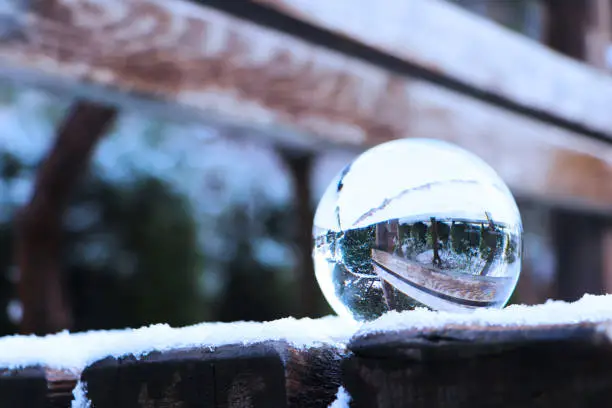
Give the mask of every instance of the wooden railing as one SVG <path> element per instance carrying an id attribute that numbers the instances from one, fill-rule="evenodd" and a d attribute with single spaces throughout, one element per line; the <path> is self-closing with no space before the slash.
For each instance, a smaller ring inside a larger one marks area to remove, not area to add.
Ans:
<path id="1" fill-rule="evenodd" d="M 491 163 L 519 196 L 608 211 L 612 200 L 612 184 L 601 182 L 611 176 L 610 157 L 612 136 L 612 80 L 609 76 L 440 1 L 385 2 L 375 9 L 354 6 L 350 0 L 314 3 L 296 0 L 210 1 L 109 0 L 105 2 L 49 0 L 42 5 L 25 3 L 1 11 L 4 27 L 0 37 L 0 78 L 29 84 L 173 120 L 195 120 L 222 127 L 247 130 L 254 137 L 267 137 L 295 147 L 319 149 L 332 145 L 361 148 L 398 137 L 429 137 L 449 140 L 471 150 Z M 362 24 L 380 29 L 362 29 Z"/>
<path id="2" fill-rule="evenodd" d="M 51 0 L 36 2 L 9 2 L 0 11 L 0 80 L 31 85 L 122 110 L 135 110 L 171 120 L 194 121 L 271 140 L 292 149 L 315 152 L 332 146 L 358 150 L 395 138 L 422 137 L 448 140 L 476 153 L 494 167 L 519 198 L 607 214 L 612 210 L 612 77 L 451 6 L 436 0 L 383 1 L 375 7 L 368 2 L 285 0 L 182 1 L 178 0 Z M 0 375 L 0 407 L 68 407 L 75 387 L 96 407 L 325 407 L 333 401 L 340 385 L 345 387 L 356 407 L 461 407 L 465 406 L 544 407 L 605 407 L 612 399 L 610 321 L 578 320 L 554 325 L 516 326 L 447 326 L 429 330 L 411 329 L 355 336 L 346 348 L 324 343 L 308 348 L 297 348 L 282 339 L 254 343 L 158 351 L 139 359 L 127 356 L 106 358 L 79 369 L 34 364 L 18 368 L 7 365 Z"/>
<path id="3" fill-rule="evenodd" d="M 612 296 L 586 298 L 573 304 L 561 303 L 497 311 L 480 310 L 474 315 L 414 311 L 398 315 L 386 315 L 377 321 L 358 327 L 338 319 L 262 323 L 208 324 L 179 329 L 155 326 L 134 331 L 72 335 L 61 334 L 42 339 L 24 337 L 0 339 L 0 383 L 0 405 L 8 407 L 96 407 L 236 407 L 327 407 L 335 401 L 340 390 L 348 395 L 351 407 L 458 407 L 471 406 L 494 407 L 607 407 L 612 394 Z"/>

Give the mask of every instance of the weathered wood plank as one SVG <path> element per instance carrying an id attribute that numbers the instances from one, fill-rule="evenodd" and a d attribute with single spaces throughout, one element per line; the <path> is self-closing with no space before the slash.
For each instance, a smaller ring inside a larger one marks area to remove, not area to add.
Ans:
<path id="1" fill-rule="evenodd" d="M 272 348 L 263 345 L 259 347 L 233 347 L 230 351 L 226 346 L 214 352 L 207 349 L 177 350 L 163 352 L 154 352 L 139 359 L 129 356 L 118 359 L 108 358 L 85 369 L 81 380 L 86 384 L 87 396 L 95 407 L 132 407 L 177 406 L 228 407 L 285 406 L 284 371 L 280 360 Z"/>
<path id="2" fill-rule="evenodd" d="M 269 342 L 247 345 L 230 345 L 214 348 L 199 348 L 151 353 L 138 359 L 132 356 L 127 356 L 117 359 L 108 357 L 95 363 L 84 370 L 81 379 L 85 384 L 87 396 L 95 407 L 102 408 L 106 407 L 161 406 L 186 406 L 219 408 L 246 407 L 286 407 L 305 408 L 327 406 L 332 402 L 340 381 L 340 362 L 343 352 L 333 347 L 315 347 L 307 349 L 296 349 L 283 342 Z"/>
<path id="3" fill-rule="evenodd" d="M 47 408 L 62 408 L 71 406 L 71 402 L 73 399 L 73 391 L 77 384 L 78 376 L 74 371 L 45 368 L 45 375 L 47 383 Z"/>
<path id="4" fill-rule="evenodd" d="M 458 81 L 457 86 L 466 85 L 482 97 L 499 96 L 521 108 L 531 109 L 554 120 L 570 123 L 612 139 L 612 116 L 608 113 L 612 102 L 612 77 L 552 51 L 537 43 L 442 0 L 383 0 L 374 7 L 365 0 L 358 1 L 348 0 L 317 2 L 306 0 L 251 0 L 295 18 L 398 58 L 411 65 Z"/>
<path id="5" fill-rule="evenodd" d="M 217 11 L 180 1 L 140 0 L 79 1 L 51 0 L 31 3 L 29 10 L 11 9 L 2 12 L 2 21 L 8 22 L 0 38 L 0 77 L 73 93 L 80 96 L 177 120 L 188 119 L 248 130 L 250 134 L 275 138 L 286 143 L 313 148 L 335 145 L 362 147 L 401 137 L 430 137 L 451 141 L 478 154 L 496 169 L 518 195 L 607 211 L 612 208 L 612 184 L 604 182 L 612 177 L 612 147 L 596 140 L 586 140 L 582 135 L 455 92 L 430 82 L 389 72 L 379 67 L 275 31 L 246 22 Z M 604 81 L 587 106 L 594 111 L 604 109 L 597 95 L 606 94 Z"/>
<path id="6" fill-rule="evenodd" d="M 491 407 L 597 407 L 606 405 L 612 396 L 612 345 L 606 331 L 608 324 L 581 323 L 555 326 L 525 327 L 449 327 L 427 330 L 407 330 L 366 335 L 354 338 L 349 347 L 354 352 L 343 364 L 343 377 L 345 386 L 352 397 L 352 407 L 380 408 L 385 407 Z"/>
<path id="7" fill-rule="evenodd" d="M 475 278 L 471 275 L 459 276 L 446 274 L 443 270 L 439 270 L 432 266 L 425 265 L 399 257 L 384 251 L 372 249 L 372 259 L 375 272 L 383 279 L 389 280 L 396 276 L 395 280 L 401 281 L 394 287 L 403 289 L 412 285 L 419 288 L 409 294 L 420 302 L 425 303 L 417 294 L 421 289 L 430 293 L 432 297 L 441 296 L 445 298 L 451 298 L 447 302 L 463 302 L 474 307 L 481 306 L 485 307 L 495 303 L 499 285 L 496 281 L 507 281 L 508 285 L 513 283 L 511 279 L 481 277 Z M 444 299 L 438 299 L 442 305 L 435 310 L 445 310 Z M 448 305 L 449 310 L 453 310 L 452 305 Z"/>
<path id="8" fill-rule="evenodd" d="M 46 406 L 47 400 L 47 383 L 45 377 L 44 369 L 36 367 L 27 367 L 29 368 L 9 370 L 0 369 L 0 404 L 4 405 L 10 403 L 10 407 L 21 408 L 42 408 Z"/>
<path id="9" fill-rule="evenodd" d="M 341 363 L 346 355 L 345 349 L 332 346 L 322 345 L 305 349 L 300 349 L 289 347 L 285 349 L 284 359 L 286 378 L 286 387 L 288 406 L 292 408 L 310 408 L 327 407 L 333 401 L 338 388 L 341 384 Z"/>
<path id="10" fill-rule="evenodd" d="M 77 381 L 77 375 L 68 371 L 56 370 L 36 366 L 13 369 L 0 369 L 0 406 L 5 406 L 13 408 L 60 408 L 69 407 L 73 398 L 72 391 Z"/>

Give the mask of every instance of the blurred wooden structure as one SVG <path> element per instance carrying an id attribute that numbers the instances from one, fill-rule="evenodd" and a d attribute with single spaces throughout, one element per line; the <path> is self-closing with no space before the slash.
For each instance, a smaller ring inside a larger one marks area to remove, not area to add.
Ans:
<path id="1" fill-rule="evenodd" d="M 608 0 L 551 1 L 549 7 L 547 43 L 572 59 L 440 0 L 387 1 L 378 8 L 356 7 L 354 1 L 312 2 L 301 0 L 174 1 L 146 0 L 73 1 L 51 0 L 43 2 L 11 3 L 0 11 L 0 78 L 40 87 L 122 110 L 136 110 L 172 120 L 200 122 L 276 141 L 279 145 L 308 155 L 331 146 L 359 150 L 391 139 L 407 137 L 436 138 L 451 141 L 481 156 L 499 172 L 520 200 L 563 208 L 590 214 L 610 214 L 612 199 L 611 167 L 612 147 L 612 76 L 574 59 L 585 59 L 600 67 L 610 28 L 603 11 L 609 10 Z M 557 296 L 572 297 L 571 293 L 552 293 Z M 373 26 L 385 29 L 363 30 Z"/>
<path id="2" fill-rule="evenodd" d="M 612 184 L 605 182 L 611 176 L 612 132 L 612 78 L 604 74 L 440 1 L 414 0 L 375 8 L 356 7 L 351 0 L 315 3 L 293 0 L 166 2 L 155 0 L 110 0 L 106 2 L 51 0 L 2 10 L 3 30 L 0 35 L 0 77 L 131 110 L 137 110 L 175 120 L 192 120 L 240 129 L 295 147 L 317 150 L 331 145 L 359 148 L 401 137 L 431 137 L 452 141 L 480 155 L 499 172 L 519 196 L 563 203 L 569 206 L 609 211 L 612 206 Z M 363 31 L 375 21 L 386 29 Z"/>
<path id="3" fill-rule="evenodd" d="M 164 1 L 158 0 L 50 0 L 30 2 L 7 2 L 0 10 L 0 79 L 32 85 L 119 110 L 134 110 L 173 120 L 196 121 L 273 140 L 284 147 L 311 154 L 331 146 L 357 150 L 392 139 L 407 137 L 437 138 L 453 142 L 478 154 L 495 168 L 519 198 L 585 214 L 611 214 L 612 203 L 612 77 L 602 72 L 438 0 L 391 1 L 375 7 L 349 0 L 320 1 L 300 0 Z M 517 358 L 530 364 L 530 375 L 562 380 L 546 365 L 563 355 L 572 371 L 564 375 L 567 406 L 599 406 L 612 397 L 609 370 L 610 355 L 603 351 L 596 329 L 582 325 L 557 331 L 545 328 L 527 335 L 454 331 L 450 341 L 447 332 L 403 337 L 380 348 L 376 339 L 366 344 L 355 340 L 347 385 L 356 395 L 356 406 L 398 406 L 396 397 L 421 406 L 454 406 L 438 389 L 449 395 L 465 385 L 445 376 L 446 385 L 436 388 L 434 379 L 445 373 L 440 362 L 434 368 L 407 358 L 388 360 L 389 345 L 432 348 L 435 356 L 465 357 L 464 343 L 452 339 L 468 337 L 489 354 L 488 339 L 494 339 L 492 350 L 504 350 L 504 356 L 451 363 L 459 379 L 466 363 L 475 378 Z M 509 374 L 487 378 L 487 385 L 461 389 L 462 400 L 475 405 L 496 402 L 526 406 L 555 406 L 560 400 L 548 396 L 554 384 L 549 382 L 520 395 L 521 400 L 504 399 L 522 386 L 517 381 L 526 371 L 515 364 Z M 65 378 L 34 370 L 0 373 L 0 397 L 26 401 L 21 405 L 34 408 L 54 394 L 56 406 L 66 406 L 64 393 Z M 559 212 L 560 248 L 570 248 L 590 236 L 589 247 L 597 246 L 598 257 L 587 251 L 583 258 L 561 259 L 563 264 L 587 270 L 611 264 L 603 256 L 603 242 L 610 244 L 609 234 L 599 223 L 595 234 L 580 220 Z M 269 374 L 280 391 L 286 379 L 277 357 L 270 357 L 264 349 L 262 360 L 276 366 Z M 152 370 L 136 381 L 157 384 L 161 379 Z M 409 387 L 424 381 L 432 388 L 415 395 Z M 123 369 L 107 381 L 132 381 Z M 599 388 L 591 389 L 580 377 L 589 374 Z M 141 406 L 158 406 L 145 395 L 138 399 Z M 388 397 L 372 400 L 383 388 L 391 390 Z M 24 387 L 14 387 L 16 377 L 29 381 Z M 164 406 L 201 406 L 192 401 L 169 405 Z M 89 131 L 96 133 L 107 124 L 102 122 Z M 499 390 L 485 398 L 480 391 Z M 558 50 L 582 59 L 569 49 Z M 414 383 L 397 383 L 404 376 Z"/>

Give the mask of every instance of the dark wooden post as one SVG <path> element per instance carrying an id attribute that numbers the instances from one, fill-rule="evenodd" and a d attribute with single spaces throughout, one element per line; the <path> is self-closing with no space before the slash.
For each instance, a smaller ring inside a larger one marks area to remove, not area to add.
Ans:
<path id="1" fill-rule="evenodd" d="M 435 217 L 430 217 L 431 225 L 432 244 L 433 250 L 433 257 L 432 261 L 433 265 L 440 267 L 441 265 L 441 259 L 439 253 L 439 242 L 437 226 L 437 222 Z"/>
<path id="2" fill-rule="evenodd" d="M 321 294 L 315 278 L 314 267 L 311 256 L 312 252 L 312 236 L 314 213 L 311 188 L 311 172 L 315 156 L 309 153 L 286 150 L 282 150 L 281 155 L 288 168 L 293 179 L 293 199 L 296 222 L 295 241 L 298 258 L 298 264 L 296 269 L 298 274 L 298 284 L 300 300 L 300 306 L 299 315 L 313 317 L 320 314 Z"/>
<path id="3" fill-rule="evenodd" d="M 324 345 L 303 349 L 295 348 L 284 342 L 269 341 L 247 345 L 242 344 L 221 346 L 214 349 L 206 347 L 151 353 L 139 358 L 129 355 L 116 359 L 111 357 L 98 361 L 85 369 L 82 376 L 87 385 L 87 397 L 96 408 L 134 407 L 152 407 L 269 408 L 310 408 L 327 407 L 333 400 L 340 383 L 340 363 L 345 352 L 333 346 Z"/>
<path id="4" fill-rule="evenodd" d="M 568 300 L 576 299 L 586 293 L 600 293 L 603 287 L 603 258 L 602 249 L 604 233 L 601 220 L 585 215 L 554 209 L 552 220 L 557 257 L 558 279 L 558 290 L 557 297 Z M 598 19 L 604 18 L 611 19 L 612 16 L 597 16 L 597 0 L 546 0 L 548 11 L 548 23 L 546 41 L 551 48 L 566 55 L 591 64 L 598 65 L 593 58 L 593 49 L 589 50 L 589 34 Z"/>
<path id="5" fill-rule="evenodd" d="M 393 240 L 393 236 L 389 232 L 388 224 L 381 222 L 375 226 L 375 248 L 387 252 L 391 253 L 392 247 L 390 244 Z M 381 279 L 383 295 L 388 309 L 392 310 L 396 308 L 394 289 L 390 283 Z"/>
<path id="6" fill-rule="evenodd" d="M 547 22 L 544 39 L 546 44 L 553 49 L 568 56 L 584 61 L 586 54 L 586 40 L 585 35 L 589 14 L 588 10 L 589 2 L 586 0 L 545 0 L 544 3 L 547 8 Z"/>
<path id="7" fill-rule="evenodd" d="M 34 191 L 29 203 L 19 212 L 17 220 L 15 261 L 19 268 L 19 294 L 23 309 L 23 316 L 20 329 L 22 333 L 46 334 L 71 327 L 71 314 L 62 288 L 61 257 L 62 221 L 67 204 L 76 184 L 87 168 L 92 154 L 97 143 L 116 116 L 116 110 L 89 103 L 76 104 L 61 125 L 51 150 L 40 166 L 35 182 Z"/>
<path id="8" fill-rule="evenodd" d="M 65 408 L 70 407 L 73 397 L 72 393 L 79 375 L 69 371 L 55 370 L 39 366 L 8 369 L 0 368 L 0 406 L 15 408 Z"/>
<path id="9" fill-rule="evenodd" d="M 590 323 L 535 327 L 450 327 L 382 332 L 359 335 L 350 341 L 349 348 L 352 352 L 343 363 L 343 383 L 352 398 L 351 408 L 450 408 L 469 407 L 546 408 L 569 407 L 582 408 L 606 406 L 612 397 L 612 347 L 603 327 Z"/>
<path id="10" fill-rule="evenodd" d="M 557 298 L 570 301 L 578 299 L 586 293 L 597 294 L 603 292 L 603 263 L 604 259 L 603 248 L 603 235 L 606 221 L 598 217 L 557 210 L 553 214 L 553 236 L 557 254 Z"/>

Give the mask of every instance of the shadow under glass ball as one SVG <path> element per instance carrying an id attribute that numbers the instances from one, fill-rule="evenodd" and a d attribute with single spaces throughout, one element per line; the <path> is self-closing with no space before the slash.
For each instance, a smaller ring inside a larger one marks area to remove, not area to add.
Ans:
<path id="1" fill-rule="evenodd" d="M 499 177 L 480 159 L 450 144 L 434 141 L 414 139 L 391 142 L 372 149 L 358 158 L 339 175 L 329 187 L 319 205 L 315 219 L 313 256 L 318 281 L 328 301 L 338 314 L 348 316 L 356 320 L 373 320 L 389 310 L 409 310 L 419 307 L 441 310 L 463 312 L 485 307 L 500 308 L 506 304 L 516 285 L 520 271 L 522 225 L 514 199 Z M 431 157 L 442 159 L 444 163 L 431 172 L 423 171 Z"/>

